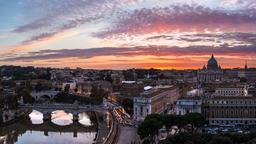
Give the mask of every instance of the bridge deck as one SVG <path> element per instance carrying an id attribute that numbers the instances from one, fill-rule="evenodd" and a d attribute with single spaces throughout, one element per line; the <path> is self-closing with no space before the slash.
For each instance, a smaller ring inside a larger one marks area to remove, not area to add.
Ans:
<path id="1" fill-rule="evenodd" d="M 57 110 L 62 110 L 73 113 L 81 112 L 86 111 L 101 111 L 105 109 L 102 105 L 83 105 L 67 104 L 25 104 L 17 106 L 22 109 L 32 109 L 37 110 L 44 113 L 45 112 L 51 112 Z"/>

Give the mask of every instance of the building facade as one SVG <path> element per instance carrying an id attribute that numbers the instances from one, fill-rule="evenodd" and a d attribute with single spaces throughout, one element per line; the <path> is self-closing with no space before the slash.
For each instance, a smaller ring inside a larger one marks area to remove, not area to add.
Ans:
<path id="1" fill-rule="evenodd" d="M 236 97 L 238 96 L 229 97 L 223 96 L 219 96 L 208 100 L 207 104 L 206 113 L 210 125 L 219 126 L 225 126 L 229 125 L 236 126 L 247 126 L 252 127 L 256 125 L 256 97 L 251 96 L 247 96 L 247 97 L 242 96 Z"/>
<path id="2" fill-rule="evenodd" d="M 208 61 L 207 67 L 204 66 L 202 69 L 198 70 L 197 75 L 197 80 L 202 83 L 210 83 L 222 81 L 223 77 L 223 71 L 222 71 L 220 66 L 219 66 L 217 61 L 214 57 L 214 55 L 212 55 L 210 59 Z"/>
<path id="3" fill-rule="evenodd" d="M 188 113 L 202 113 L 202 99 L 199 97 L 188 97 L 186 98 L 182 98 L 177 100 L 175 108 L 176 114 L 177 115 L 184 115 Z"/>
<path id="4" fill-rule="evenodd" d="M 246 87 L 247 86 L 235 86 L 233 87 L 222 87 L 216 88 L 215 93 L 215 95 L 220 96 L 220 95 L 223 96 L 244 96 L 248 95 L 248 91 Z"/>
<path id="5" fill-rule="evenodd" d="M 173 86 L 166 86 L 164 87 L 155 87 L 147 91 L 142 92 L 139 97 L 135 97 L 133 98 L 134 106 L 133 110 L 134 110 L 133 116 L 135 121 L 143 121 L 147 115 L 154 113 L 162 113 L 166 109 L 168 105 L 172 104 L 180 97 L 179 90 L 177 87 Z"/>

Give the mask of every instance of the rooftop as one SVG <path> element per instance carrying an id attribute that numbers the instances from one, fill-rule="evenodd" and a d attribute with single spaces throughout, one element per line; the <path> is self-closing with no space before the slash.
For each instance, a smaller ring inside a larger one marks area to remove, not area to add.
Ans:
<path id="1" fill-rule="evenodd" d="M 141 96 L 149 98 L 156 96 L 161 93 L 165 92 L 165 91 L 174 89 L 176 87 L 172 85 L 167 85 L 165 86 L 157 86 L 152 88 L 152 89 L 145 91 L 141 93 Z"/>

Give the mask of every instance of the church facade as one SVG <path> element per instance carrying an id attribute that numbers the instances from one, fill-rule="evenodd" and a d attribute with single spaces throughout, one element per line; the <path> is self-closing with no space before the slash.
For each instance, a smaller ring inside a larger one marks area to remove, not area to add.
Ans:
<path id="1" fill-rule="evenodd" d="M 207 67 L 204 66 L 202 69 L 198 70 L 197 75 L 197 80 L 202 83 L 212 83 L 220 81 L 222 81 L 223 77 L 223 72 L 221 68 L 218 64 L 217 60 L 213 57 L 215 56 L 213 54 L 209 60 L 208 59 Z"/>

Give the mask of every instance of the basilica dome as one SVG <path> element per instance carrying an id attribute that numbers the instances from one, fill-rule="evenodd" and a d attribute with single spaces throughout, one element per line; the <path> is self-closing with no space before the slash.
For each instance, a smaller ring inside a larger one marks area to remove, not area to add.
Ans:
<path id="1" fill-rule="evenodd" d="M 216 70 L 219 68 L 218 65 L 218 63 L 216 59 L 215 60 L 213 53 L 211 57 L 208 61 L 207 68 L 207 69 Z"/>

